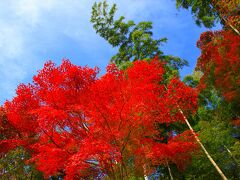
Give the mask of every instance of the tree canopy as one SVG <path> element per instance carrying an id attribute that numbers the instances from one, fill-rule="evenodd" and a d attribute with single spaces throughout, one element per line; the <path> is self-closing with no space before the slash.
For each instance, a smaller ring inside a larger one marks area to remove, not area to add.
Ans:
<path id="1" fill-rule="evenodd" d="M 29 162 L 35 163 L 38 170 L 44 172 L 45 177 L 56 175 L 65 176 L 66 179 L 107 176 L 112 179 L 120 179 L 130 177 L 131 173 L 140 177 L 153 171 L 156 165 L 169 163 L 174 163 L 182 170 L 191 159 L 191 153 L 195 151 L 197 147 L 191 134 L 187 131 L 174 135 L 178 130 L 169 132 L 167 140 L 158 129 L 165 124 L 169 125 L 179 122 L 183 122 L 183 117 L 177 109 L 179 105 L 187 115 L 195 112 L 197 107 L 196 99 L 197 95 L 194 89 L 188 87 L 178 79 L 172 79 L 166 90 L 163 84 L 159 84 L 163 79 L 164 70 L 163 65 L 158 59 L 150 61 L 136 61 L 126 70 L 118 70 L 114 64 L 110 64 L 107 68 L 107 72 L 104 76 L 97 78 L 98 69 L 76 66 L 65 60 L 58 68 L 51 62 L 46 63 L 43 69 L 33 79 L 33 84 L 19 86 L 17 90 L 17 96 L 11 101 L 6 102 L 4 107 L 8 121 L 19 133 L 1 142 L 8 150 L 21 145 L 29 151 L 32 157 Z"/>
<path id="2" fill-rule="evenodd" d="M 240 1 L 238 0 L 186 0 L 176 0 L 176 4 L 177 8 L 181 7 L 187 9 L 191 9 L 191 13 L 192 13 L 195 20 L 196 24 L 200 26 L 203 25 L 208 28 L 212 28 L 213 27 L 218 23 L 220 22 L 224 27 L 224 28 L 228 28 L 234 30 L 239 36 L 240 34 L 240 24 L 239 26 L 240 18 Z"/>
<path id="3" fill-rule="evenodd" d="M 137 60 L 147 59 L 151 59 L 157 56 L 160 59 L 168 64 L 170 69 L 178 69 L 188 64 L 187 61 L 178 57 L 170 55 L 166 55 L 161 51 L 160 46 L 167 41 L 167 38 L 154 39 L 152 29 L 152 22 L 148 21 L 143 21 L 136 24 L 135 22 L 131 20 L 124 23 L 125 17 L 121 16 L 119 19 L 115 20 L 115 15 L 117 8 L 115 3 L 109 10 L 108 3 L 104 0 L 103 2 L 95 3 L 92 8 L 92 12 L 91 21 L 96 32 L 109 43 L 113 47 L 119 47 L 118 53 L 111 58 L 111 61 L 115 63 L 119 66 L 125 67 L 127 63 Z"/>
<path id="4" fill-rule="evenodd" d="M 203 25 L 209 28 L 214 26 L 219 22 L 223 25 L 223 29 L 218 31 L 209 31 L 202 33 L 197 43 L 201 53 L 197 61 L 196 68 L 192 75 L 187 76 L 181 81 L 178 74 L 179 69 L 187 65 L 187 61 L 175 56 L 165 55 L 159 47 L 168 40 L 165 38 L 153 39 L 152 22 L 144 21 L 137 23 L 131 20 L 126 22 L 123 16 L 116 19 L 116 3 L 109 9 L 106 0 L 93 4 L 91 22 L 95 31 L 113 47 L 119 48 L 117 54 L 111 58 L 111 62 L 106 69 L 106 73 L 100 76 L 98 67 L 92 68 L 75 65 L 68 60 L 63 60 L 62 64 L 58 66 L 51 61 L 46 62 L 43 68 L 33 78 L 33 83 L 19 85 L 14 98 L 0 106 L 0 174 L 3 179 L 78 179 L 147 179 L 151 176 L 162 179 L 217 179 L 221 176 L 223 180 L 240 178 L 240 112 L 239 107 L 240 99 L 240 26 L 240 0 L 176 0 L 178 8 L 190 9 L 198 25 Z M 186 130 L 187 125 L 190 130 Z"/>

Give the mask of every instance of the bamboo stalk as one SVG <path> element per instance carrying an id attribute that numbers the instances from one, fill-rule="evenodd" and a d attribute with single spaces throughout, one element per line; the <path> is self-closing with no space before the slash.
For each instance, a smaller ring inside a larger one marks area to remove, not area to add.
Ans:
<path id="1" fill-rule="evenodd" d="M 222 178 L 223 180 L 227 180 L 227 178 L 216 163 L 210 155 L 204 146 L 201 142 L 200 140 L 194 131 L 188 120 L 181 109 L 180 108 L 179 106 L 178 109 L 182 115 L 186 123 L 194 136 L 194 137 L 198 143 L 201 147 L 204 152 L 208 158 L 219 174 Z"/>
<path id="2" fill-rule="evenodd" d="M 168 170 L 170 177 L 171 180 L 174 180 L 171 172 L 170 165 L 169 167 L 168 161 L 166 161 Z"/>
<path id="3" fill-rule="evenodd" d="M 238 29 L 235 28 L 232 24 L 228 23 L 226 19 L 224 17 L 220 16 L 225 22 L 225 23 L 231 27 L 238 35 L 240 35 L 240 31 L 239 33 Z"/>
<path id="4" fill-rule="evenodd" d="M 148 180 L 148 176 L 146 174 L 146 165 L 143 166 L 144 176 L 144 180 Z"/>
<path id="5" fill-rule="evenodd" d="M 204 146 L 201 142 L 200 140 L 194 131 L 191 125 L 188 120 L 184 114 L 182 110 L 177 103 L 177 107 L 179 111 L 182 115 L 184 119 L 184 120 L 194 136 L 194 137 L 204 152 L 208 158 L 219 174 L 222 178 L 223 180 L 227 180 L 226 176 L 224 174 L 216 163 L 208 152 Z M 165 84 L 164 86 L 166 90 L 168 90 Z"/>
<path id="6" fill-rule="evenodd" d="M 240 35 L 240 33 L 238 29 L 237 29 L 231 24 L 227 21 L 225 17 L 223 17 L 223 14 L 222 16 L 220 12 L 218 13 L 220 18 L 226 23 L 226 25 L 230 26 L 230 28 L 234 31 L 239 35 Z M 211 4 L 212 6 L 216 6 L 216 4 L 212 2 Z"/>

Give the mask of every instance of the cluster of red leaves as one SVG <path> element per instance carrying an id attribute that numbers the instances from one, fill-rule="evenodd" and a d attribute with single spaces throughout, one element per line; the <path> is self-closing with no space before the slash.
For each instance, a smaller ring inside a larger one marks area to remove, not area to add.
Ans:
<path id="1" fill-rule="evenodd" d="M 235 126 L 240 127 L 240 119 L 236 119 L 232 121 L 232 124 Z"/>
<path id="2" fill-rule="evenodd" d="M 2 107 L 0 107 L 0 157 L 3 157 L 8 150 L 16 148 L 19 145 L 23 144 L 24 142 L 21 138 L 20 140 L 21 135 L 17 129 L 7 120 L 6 113 L 5 109 Z"/>
<path id="3" fill-rule="evenodd" d="M 238 0 L 212 0 L 212 2 L 214 6 L 217 10 L 220 16 L 220 17 L 225 19 L 225 23 L 232 26 L 238 30 L 240 31 L 240 1 Z"/>
<path id="4" fill-rule="evenodd" d="M 240 37 L 231 31 L 219 31 L 213 32 L 209 31 L 202 34 L 199 41 L 198 40 L 197 45 L 201 50 L 201 55 L 198 60 L 197 64 L 197 68 L 202 71 L 204 75 L 201 80 L 200 85 L 202 88 L 209 85 L 209 84 L 213 84 L 216 88 L 220 90 L 224 96 L 228 101 L 235 101 L 239 102 L 240 98 L 240 54 Z"/>
<path id="5" fill-rule="evenodd" d="M 116 171 L 116 166 L 121 166 L 134 156 L 135 168 L 150 167 L 154 165 L 164 164 L 168 161 L 177 164 L 181 169 L 191 158 L 191 154 L 196 148 L 193 138 L 186 132 L 170 138 L 167 144 L 161 143 L 162 136 L 157 127 L 162 124 L 168 124 L 185 121 L 178 110 L 179 106 L 187 115 L 195 112 L 197 107 L 197 95 L 196 91 L 186 86 L 178 79 L 172 79 L 167 87 L 160 83 L 163 79 L 164 69 L 159 60 L 153 60 L 149 63 L 145 61 L 135 61 L 133 66 L 124 71 L 118 70 L 114 64 L 110 64 L 107 68 L 107 72 L 104 76 L 97 78 L 98 69 L 76 66 L 65 60 L 58 68 L 51 62 L 46 63 L 43 69 L 34 78 L 33 84 L 18 86 L 17 95 L 11 102 L 6 102 L 4 106 L 5 115 L 9 123 L 19 132 L 20 136 L 14 136 L 16 141 L 25 141 L 21 145 L 30 150 L 33 158 L 29 161 L 36 163 L 38 169 L 44 172 L 46 177 L 60 174 L 65 175 L 65 179 L 71 179 L 104 174 L 110 175 Z"/>
<path id="6" fill-rule="evenodd" d="M 155 143 L 153 147 L 151 156 L 154 156 L 150 158 L 152 158 L 156 164 L 160 164 L 158 163 L 161 162 L 164 164 L 168 162 L 168 161 L 173 162 L 177 165 L 180 170 L 183 170 L 185 167 L 187 162 L 185 162 L 190 160 L 189 155 L 189 154 L 185 152 L 194 152 L 196 146 L 195 143 L 195 139 L 191 131 L 185 131 L 185 132 L 172 138 L 168 141 L 168 144 L 163 144 Z M 188 143 L 186 143 L 186 140 L 188 140 Z M 181 161 L 184 159 L 186 161 Z"/>

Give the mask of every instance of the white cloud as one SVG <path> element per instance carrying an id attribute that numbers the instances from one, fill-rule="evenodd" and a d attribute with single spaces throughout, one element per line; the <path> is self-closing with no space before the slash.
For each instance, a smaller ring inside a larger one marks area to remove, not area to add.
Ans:
<path id="1" fill-rule="evenodd" d="M 23 51 L 23 40 L 21 36 L 21 33 L 17 32 L 14 28 L 15 27 L 11 27 L 7 24 L 2 22 L 0 22 L 2 28 L 0 30 L 0 44 L 1 56 L 3 56 L 6 58 L 10 58 L 20 56 Z M 4 23 L 4 27 L 3 25 Z"/>
<path id="2" fill-rule="evenodd" d="M 38 63 L 36 62 L 37 56 L 35 55 L 33 50 L 39 48 L 38 46 L 33 47 L 32 45 L 34 41 L 34 33 L 33 33 L 39 24 L 43 15 L 43 10 L 46 10 L 50 8 L 50 3 L 41 3 L 45 5 L 43 6 L 39 4 L 40 1 L 21 0 L 13 2 L 14 1 L 6 2 L 1 1 L 0 4 L 2 10 L 0 14 L 0 52 L 0 99 L 0 105 L 7 98 L 13 96 L 15 89 L 19 83 L 23 81 L 32 71 L 32 69 L 37 67 Z"/>

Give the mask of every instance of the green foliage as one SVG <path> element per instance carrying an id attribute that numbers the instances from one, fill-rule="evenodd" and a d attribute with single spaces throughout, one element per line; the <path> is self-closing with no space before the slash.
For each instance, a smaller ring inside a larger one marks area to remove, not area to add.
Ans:
<path id="1" fill-rule="evenodd" d="M 199 83 L 200 80 L 202 76 L 202 72 L 200 71 L 194 71 L 192 75 L 188 75 L 184 77 L 183 82 L 187 84 L 187 85 L 191 87 L 196 88 Z"/>
<path id="2" fill-rule="evenodd" d="M 170 56 L 164 55 L 162 51 L 160 50 L 160 46 L 168 40 L 166 38 L 154 39 L 152 29 L 152 22 L 146 21 L 140 22 L 137 24 L 131 20 L 125 23 L 125 17 L 121 16 L 118 20 L 113 20 L 117 9 L 115 4 L 109 9 L 106 1 L 102 1 L 104 2 L 95 3 L 92 8 L 92 12 L 91 21 L 95 30 L 100 36 L 106 40 L 114 47 L 119 47 L 118 53 L 112 57 L 111 61 L 115 63 L 120 67 L 125 67 L 126 64 L 122 65 L 122 63 L 131 61 L 147 59 L 151 59 L 157 56 L 163 61 L 167 62 L 168 67 L 168 71 L 171 71 L 171 74 L 176 74 L 175 70 L 181 68 L 185 65 L 187 65 L 187 61 L 175 56 Z"/>
<path id="3" fill-rule="evenodd" d="M 230 179 L 239 179 L 240 177 L 239 160 L 240 156 L 239 149 L 239 140 L 233 137 L 233 132 L 238 133 L 236 129 L 232 124 L 231 121 L 235 115 L 232 104 L 225 102 L 220 93 L 212 88 L 211 89 L 207 89 L 202 93 L 200 95 L 199 108 L 195 120 L 196 124 L 194 128 L 199 135 L 199 137 L 206 148 L 216 162 L 220 167 L 226 176 Z M 207 179 L 211 179 L 216 180 L 220 178 L 217 172 L 203 152 L 194 156 L 193 159 L 192 165 L 187 168 L 183 175 L 185 179 L 200 179 L 198 180 Z M 197 79 L 195 74 L 194 76 L 189 76 L 185 78 L 186 82 L 194 86 L 197 84 Z"/>
<path id="4" fill-rule="evenodd" d="M 235 142 L 233 146 L 231 147 L 232 153 L 232 155 L 234 159 L 238 165 L 239 168 L 240 166 L 240 150 L 239 152 L 240 146 L 240 141 L 236 141 L 238 142 Z"/>
<path id="5" fill-rule="evenodd" d="M 217 12 L 210 2 L 213 0 L 176 0 L 176 4 L 177 8 L 179 8 L 181 7 L 185 9 L 191 9 L 191 12 L 194 18 L 197 25 L 200 26 L 203 24 L 205 27 L 210 28 L 211 28 L 216 25 L 216 24 L 219 20 L 219 17 Z"/>
<path id="6" fill-rule="evenodd" d="M 0 171 L 1 179 L 43 179 L 42 173 L 38 172 L 34 167 L 34 166 L 30 164 L 26 164 L 25 162 L 29 157 L 28 153 L 22 148 L 18 148 L 9 152 L 1 158 L 0 159 Z"/>
<path id="7" fill-rule="evenodd" d="M 138 24 L 136 24 L 132 21 L 124 22 L 124 17 L 122 16 L 117 20 L 114 21 L 114 16 L 116 12 L 116 4 L 114 4 L 108 12 L 108 5 L 106 1 L 104 1 L 99 3 L 95 3 L 92 9 L 92 14 L 91 21 L 95 30 L 99 35 L 105 39 L 114 47 L 120 46 L 119 51 L 116 55 L 112 57 L 112 61 L 118 64 L 123 61 L 135 60 L 139 59 L 152 58 L 159 54 L 163 54 L 158 47 L 162 42 L 166 42 L 166 38 L 156 40 L 152 39 L 152 22 L 141 22 Z"/>

